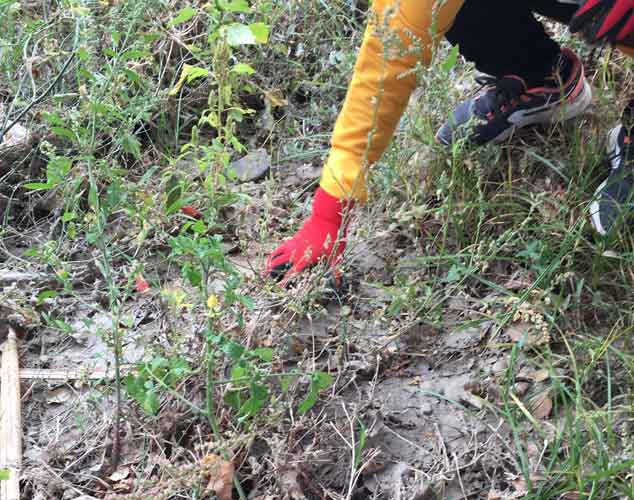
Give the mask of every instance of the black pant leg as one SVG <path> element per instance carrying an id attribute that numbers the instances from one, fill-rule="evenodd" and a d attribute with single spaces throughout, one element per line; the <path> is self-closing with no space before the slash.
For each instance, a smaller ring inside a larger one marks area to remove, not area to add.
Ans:
<path id="1" fill-rule="evenodd" d="M 452 45 L 458 44 L 462 55 L 468 60 L 474 62 L 479 71 L 498 77 L 511 74 L 520 76 L 526 80 L 529 85 L 538 85 L 551 74 L 561 51 L 560 46 L 546 32 L 543 25 L 535 18 L 534 12 L 563 20 L 570 18 L 576 9 L 573 5 L 560 4 L 555 0 L 466 0 L 446 37 Z"/>

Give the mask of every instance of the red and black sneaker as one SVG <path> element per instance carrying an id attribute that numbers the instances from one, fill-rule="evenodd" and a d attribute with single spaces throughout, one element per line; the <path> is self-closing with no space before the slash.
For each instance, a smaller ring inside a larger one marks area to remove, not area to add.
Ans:
<path id="1" fill-rule="evenodd" d="M 437 133 L 436 138 L 441 144 L 448 145 L 465 138 L 479 145 L 491 142 L 497 143 L 506 140 L 516 129 L 536 124 L 544 124 L 572 118 L 582 113 L 590 104 L 592 97 L 592 91 L 585 77 L 582 63 L 576 54 L 568 49 L 562 49 L 561 59 L 559 67 L 566 70 L 559 71 L 566 80 L 560 83 L 553 77 L 551 86 L 528 88 L 524 80 L 517 76 L 511 75 L 499 78 L 485 76 L 475 79 L 484 86 L 476 96 L 461 103 L 454 112 L 451 120 L 443 125 Z"/>

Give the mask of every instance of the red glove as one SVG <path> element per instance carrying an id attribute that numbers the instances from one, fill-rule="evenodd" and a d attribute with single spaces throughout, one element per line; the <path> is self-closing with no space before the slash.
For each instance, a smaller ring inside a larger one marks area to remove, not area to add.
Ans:
<path id="1" fill-rule="evenodd" d="M 339 277 L 337 269 L 346 246 L 346 238 L 348 221 L 343 221 L 343 215 L 347 215 L 347 210 L 353 207 L 353 202 L 342 201 L 332 196 L 322 189 L 318 188 L 314 197 L 312 214 L 293 238 L 285 242 L 271 254 L 267 260 L 265 271 L 265 276 L 271 276 L 278 279 L 283 276 L 281 284 L 285 286 L 290 279 L 298 274 L 304 269 L 317 263 L 324 258 L 328 258 L 328 264 L 333 270 L 335 278 Z"/>
<path id="2" fill-rule="evenodd" d="M 572 32 L 582 31 L 593 43 L 605 39 L 614 42 L 628 42 L 628 38 L 634 35 L 634 0 L 589 0 L 576 12 L 570 26 Z"/>

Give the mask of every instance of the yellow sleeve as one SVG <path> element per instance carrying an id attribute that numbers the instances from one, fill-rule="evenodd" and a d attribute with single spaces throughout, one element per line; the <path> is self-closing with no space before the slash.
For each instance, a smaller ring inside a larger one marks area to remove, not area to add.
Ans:
<path id="1" fill-rule="evenodd" d="M 327 193 L 340 198 L 352 197 L 362 202 L 367 199 L 364 166 L 369 166 L 378 160 L 385 150 L 392 137 L 416 84 L 416 77 L 413 73 L 402 76 L 422 60 L 426 65 L 431 61 L 433 45 L 450 27 L 464 0 L 373 0 L 373 18 L 367 27 L 344 104 L 336 123 L 332 139 L 332 147 L 323 171 L 320 185 Z M 389 40 L 395 36 L 399 38 L 402 50 L 397 50 L 396 44 L 389 43 L 386 52 L 383 39 Z M 410 34 L 419 39 L 422 50 L 414 50 L 418 45 Z M 435 4 L 441 4 L 441 8 L 435 8 Z"/>

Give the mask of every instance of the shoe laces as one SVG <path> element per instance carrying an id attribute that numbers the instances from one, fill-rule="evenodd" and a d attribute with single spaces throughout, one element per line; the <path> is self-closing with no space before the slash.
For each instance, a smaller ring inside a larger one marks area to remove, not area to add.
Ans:
<path id="1" fill-rule="evenodd" d="M 505 113 L 517 106 L 521 100 L 527 97 L 525 84 L 519 77 L 507 77 L 499 78 L 486 75 L 476 77 L 476 81 L 480 86 L 478 91 L 488 87 L 488 91 L 481 95 L 476 101 L 476 111 L 485 116 L 490 120 L 496 115 L 500 113 Z"/>

